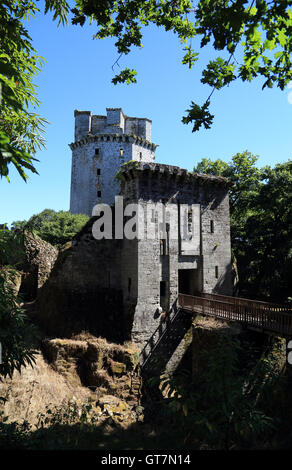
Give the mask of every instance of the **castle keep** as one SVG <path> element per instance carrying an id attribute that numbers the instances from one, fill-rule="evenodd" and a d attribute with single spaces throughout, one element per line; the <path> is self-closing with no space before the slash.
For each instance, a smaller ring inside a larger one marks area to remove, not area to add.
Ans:
<path id="1" fill-rule="evenodd" d="M 157 146 L 151 142 L 151 120 L 144 118 L 126 117 L 121 108 L 107 108 L 107 116 L 92 115 L 90 111 L 75 111 L 75 142 L 70 145 L 72 153 L 71 195 L 70 206 L 70 212 L 74 214 L 83 213 L 91 216 L 94 205 L 100 202 L 113 205 L 115 195 L 119 193 L 119 185 L 114 178 L 121 165 L 131 160 L 149 162 L 154 161 L 155 150 Z"/>
<path id="2" fill-rule="evenodd" d="M 68 327 L 74 317 L 74 330 L 86 328 L 100 335 L 121 341 L 129 338 L 140 345 L 142 349 L 161 322 L 161 308 L 171 316 L 178 310 L 177 301 L 178 293 L 193 295 L 198 292 L 232 294 L 231 255 L 228 188 L 229 182 L 223 177 L 192 173 L 178 167 L 154 162 L 155 145 L 151 141 L 151 120 L 125 116 L 121 109 L 109 108 L 106 116 L 96 116 L 87 111 L 75 111 L 75 142 L 70 145 L 72 152 L 71 212 L 91 215 L 94 207 L 99 203 L 114 205 L 116 196 L 122 196 L 124 206 L 137 203 L 145 212 L 151 202 L 152 212 L 150 219 L 142 220 L 138 217 L 136 223 L 141 229 L 157 222 L 156 204 L 170 204 L 177 215 L 176 222 L 166 229 L 166 236 L 162 237 L 160 224 L 155 237 L 98 239 L 93 236 L 95 222 L 99 219 L 94 216 L 75 238 L 69 251 L 54 272 L 51 280 L 59 302 L 47 308 L 48 297 L 44 296 L 43 311 L 54 312 L 55 322 L 64 317 L 63 327 Z M 187 245 L 181 234 L 181 216 L 182 206 L 186 212 L 188 230 L 192 233 L 191 241 Z M 53 321 L 51 312 L 47 324 Z M 115 226 L 115 212 L 111 220 Z M 119 169 L 119 178 L 114 178 Z M 124 221 L 130 220 L 125 215 Z"/>

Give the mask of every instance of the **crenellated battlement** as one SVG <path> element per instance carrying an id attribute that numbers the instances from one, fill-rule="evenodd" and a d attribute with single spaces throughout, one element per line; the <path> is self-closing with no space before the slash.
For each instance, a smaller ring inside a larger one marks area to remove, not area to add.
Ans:
<path id="1" fill-rule="evenodd" d="M 151 142 L 151 131 L 152 121 L 146 118 L 131 117 L 124 115 L 122 108 L 106 108 L 107 114 L 106 116 L 102 115 L 92 115 L 91 111 L 82 111 L 76 110 L 74 111 L 75 121 L 75 141 L 77 141 L 89 134 L 95 135 L 102 134 L 118 134 L 135 135 L 147 141 Z"/>

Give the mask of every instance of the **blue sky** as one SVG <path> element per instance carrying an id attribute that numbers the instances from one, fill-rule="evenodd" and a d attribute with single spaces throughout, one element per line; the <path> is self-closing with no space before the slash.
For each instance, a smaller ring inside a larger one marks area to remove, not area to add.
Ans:
<path id="1" fill-rule="evenodd" d="M 112 66 L 117 58 L 113 40 L 93 40 L 94 26 L 87 25 L 82 28 L 78 26 L 58 27 L 49 15 L 39 14 L 34 20 L 30 20 L 27 26 L 36 50 L 47 60 L 35 81 L 38 86 L 38 96 L 42 103 L 37 112 L 51 123 L 46 128 L 47 149 L 37 153 L 39 161 L 36 166 L 40 175 L 32 175 L 26 184 L 14 170 L 10 172 L 11 182 L 0 179 L 0 223 L 26 219 L 46 208 L 61 210 L 69 210 L 71 159 L 71 152 L 68 146 L 74 139 L 74 109 L 89 110 L 96 114 L 106 114 L 105 107 L 122 107 L 125 114 L 131 116 L 146 117 L 152 120 L 152 141 L 159 145 L 156 154 L 156 161 L 180 166 L 192 170 L 194 165 L 204 157 L 213 159 L 220 158 L 227 161 L 236 153 L 247 150 L 259 156 L 258 166 L 288 161 L 292 153 L 292 119 L 291 88 L 281 92 L 278 88 L 261 90 L 262 81 L 258 80 L 251 84 L 235 83 L 225 90 L 215 92 L 212 97 L 211 110 L 215 117 L 212 129 L 192 133 L 192 126 L 182 124 L 181 119 L 192 100 L 200 104 L 205 101 L 211 91 L 209 87 L 200 83 L 201 71 L 210 57 L 216 57 L 211 48 L 202 51 L 200 60 L 191 71 L 180 62 L 183 54 L 181 45 L 174 35 L 157 28 L 146 29 L 142 49 L 137 49 L 119 61 L 122 69 L 126 66 L 138 69 L 137 85 L 112 85 L 111 80 L 120 69 L 116 65 L 113 73 Z"/>

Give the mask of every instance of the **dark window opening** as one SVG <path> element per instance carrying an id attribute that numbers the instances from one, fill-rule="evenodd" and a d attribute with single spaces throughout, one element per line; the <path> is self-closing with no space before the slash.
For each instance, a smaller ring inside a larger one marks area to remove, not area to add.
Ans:
<path id="1" fill-rule="evenodd" d="M 165 297 L 166 295 L 166 281 L 161 281 L 160 284 L 160 297 Z"/>
<path id="2" fill-rule="evenodd" d="M 219 276 L 219 271 L 218 266 L 215 266 L 215 278 L 217 279 Z"/>
<path id="3" fill-rule="evenodd" d="M 210 232 L 213 233 L 214 233 L 214 221 L 212 220 L 210 220 Z"/>
<path id="4" fill-rule="evenodd" d="M 101 197 L 101 192 L 99 189 L 97 192 L 97 197 Z"/>
<path id="5" fill-rule="evenodd" d="M 99 148 L 95 148 L 95 155 L 99 155 Z"/>
<path id="6" fill-rule="evenodd" d="M 161 306 L 163 311 L 167 311 L 169 309 L 168 294 L 168 282 L 166 281 L 160 281 L 160 306 Z"/>
<path id="7" fill-rule="evenodd" d="M 178 271 L 178 285 L 179 293 L 183 294 L 192 295 L 197 295 L 195 294 L 201 291 L 201 275 L 199 270 L 197 269 L 181 269 L 179 270 Z"/>
<path id="8" fill-rule="evenodd" d="M 101 171 L 98 167 L 97 172 L 98 177 L 101 173 Z"/>

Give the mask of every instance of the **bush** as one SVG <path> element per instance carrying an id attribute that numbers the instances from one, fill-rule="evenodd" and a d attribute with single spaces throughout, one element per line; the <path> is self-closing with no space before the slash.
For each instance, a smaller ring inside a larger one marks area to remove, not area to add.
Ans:
<path id="1" fill-rule="evenodd" d="M 38 214 L 34 215 L 27 221 L 17 221 L 12 223 L 12 232 L 18 229 L 23 230 L 29 230 L 37 234 L 41 238 L 58 248 L 70 241 L 82 228 L 86 224 L 89 219 L 89 217 L 83 214 L 72 214 L 68 211 L 60 211 L 56 212 L 50 209 L 46 209 Z"/>
<path id="2" fill-rule="evenodd" d="M 0 265 L 0 343 L 1 351 L 0 376 L 12 376 L 14 369 L 20 371 L 22 366 L 29 364 L 31 365 L 35 362 L 34 357 L 36 353 L 32 346 L 32 339 L 35 334 L 34 328 L 30 323 L 26 314 L 20 306 L 20 300 L 15 294 L 14 286 L 16 270 L 8 266 L 4 267 Z M 2 263 L 5 258 L 9 258 L 10 251 L 15 248 L 15 239 L 21 235 L 14 234 L 10 234 L 5 228 L 0 231 L 0 263 Z"/>

